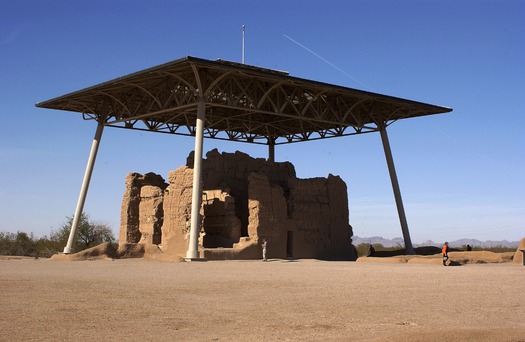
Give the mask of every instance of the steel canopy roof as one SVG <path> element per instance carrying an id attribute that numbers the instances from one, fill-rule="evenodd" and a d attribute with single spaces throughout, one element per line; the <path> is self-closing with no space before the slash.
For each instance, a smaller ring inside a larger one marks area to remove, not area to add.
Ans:
<path id="1" fill-rule="evenodd" d="M 63 110 L 82 113 L 85 120 L 95 120 L 104 125 L 124 128 L 185 135 L 195 135 L 198 103 L 204 100 L 205 106 L 204 137 L 253 143 L 276 145 L 295 142 L 365 133 L 377 131 L 400 119 L 450 112 L 451 108 L 433 105 L 290 76 L 284 72 L 221 60 L 212 61 L 189 56 L 36 104 L 37 107 Z"/>

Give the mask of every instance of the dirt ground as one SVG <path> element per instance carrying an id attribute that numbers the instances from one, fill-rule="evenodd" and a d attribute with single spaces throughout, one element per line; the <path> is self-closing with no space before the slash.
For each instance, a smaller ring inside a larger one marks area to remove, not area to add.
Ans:
<path id="1" fill-rule="evenodd" d="M 276 341 L 525 341 L 525 267 L 514 263 L 492 264 L 473 264 L 451 267 L 428 264 L 333 262 L 310 260 L 231 261 L 183 262 L 173 263 L 141 259 L 82 261 L 63 261 L 44 259 L 0 259 L 0 341 Z"/>

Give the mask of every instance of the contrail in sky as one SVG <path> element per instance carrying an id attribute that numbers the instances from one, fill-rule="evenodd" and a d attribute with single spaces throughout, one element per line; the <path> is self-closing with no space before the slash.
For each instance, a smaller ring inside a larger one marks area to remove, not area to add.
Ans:
<path id="1" fill-rule="evenodd" d="M 458 145 L 458 146 L 463 145 L 464 151 L 470 153 L 470 154 L 474 154 L 496 165 L 498 165 L 508 169 L 512 171 L 513 167 L 507 164 L 502 163 L 496 160 L 491 158 L 488 156 L 477 151 L 473 148 L 465 144 L 461 144 L 456 138 L 446 132 L 446 131 L 438 129 L 435 129 L 435 131 L 442 135 L 446 137 L 451 141 Z"/>
<path id="2" fill-rule="evenodd" d="M 290 37 L 285 34 L 282 35 L 284 36 L 291 41 L 304 49 L 320 59 L 332 67 L 363 86 L 368 87 L 367 85 L 360 81 L 343 70 L 326 59 L 302 44 Z"/>

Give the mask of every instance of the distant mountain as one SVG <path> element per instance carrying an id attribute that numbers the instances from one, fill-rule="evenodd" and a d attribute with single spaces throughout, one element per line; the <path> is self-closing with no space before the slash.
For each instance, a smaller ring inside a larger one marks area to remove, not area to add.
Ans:
<path id="1" fill-rule="evenodd" d="M 461 239 L 454 241 L 448 243 L 452 247 L 460 247 L 468 244 L 472 246 L 489 247 L 501 246 L 508 247 L 517 248 L 519 244 L 519 241 L 510 241 L 504 240 L 496 241 L 490 240 L 482 241 L 475 239 L 469 239 L 463 238 L 465 239 Z"/>
<path id="2" fill-rule="evenodd" d="M 354 246 L 356 246 L 362 244 L 380 244 L 384 246 L 385 247 L 394 247 L 398 246 L 403 247 L 404 245 L 404 241 L 401 237 L 397 237 L 393 239 L 387 239 L 377 236 L 370 237 L 366 237 L 360 238 L 362 237 L 353 236 L 352 238 L 352 242 Z"/>
<path id="3" fill-rule="evenodd" d="M 466 238 L 453 241 L 448 241 L 450 247 L 461 247 L 468 244 L 474 247 L 475 246 L 483 248 L 486 248 L 498 246 L 502 246 L 512 248 L 517 248 L 519 244 L 519 241 L 509 241 L 505 240 L 495 241 L 490 240 L 482 241 L 475 239 L 467 239 Z M 378 236 L 370 237 L 364 237 L 352 236 L 352 243 L 356 246 L 362 244 L 380 244 L 386 247 L 394 247 L 398 246 L 403 247 L 405 242 L 402 238 L 398 237 L 391 239 L 386 239 Z M 423 246 L 435 246 L 439 247 L 442 246 L 443 242 L 436 243 L 431 240 L 427 240 L 420 243 L 413 243 L 414 247 Z"/>

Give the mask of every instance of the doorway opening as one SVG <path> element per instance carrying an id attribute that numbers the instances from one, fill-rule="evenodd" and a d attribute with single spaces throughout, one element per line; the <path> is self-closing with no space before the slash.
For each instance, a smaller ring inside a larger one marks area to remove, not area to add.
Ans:
<path id="1" fill-rule="evenodd" d="M 286 252 L 286 258 L 292 258 L 293 256 L 293 231 L 287 231 L 287 235 Z"/>

